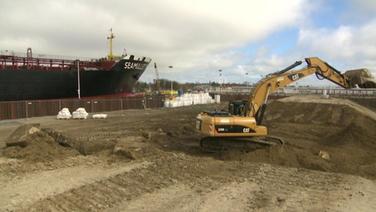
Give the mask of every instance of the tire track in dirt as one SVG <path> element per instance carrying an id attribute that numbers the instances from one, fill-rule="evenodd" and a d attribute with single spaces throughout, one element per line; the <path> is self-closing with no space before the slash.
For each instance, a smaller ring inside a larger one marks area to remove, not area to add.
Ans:
<path id="1" fill-rule="evenodd" d="M 329 205 L 333 201 L 330 197 L 335 191 L 336 185 L 341 184 L 342 181 L 340 177 L 333 175 L 328 176 L 322 175 L 317 172 L 315 173 L 300 171 L 297 169 L 284 169 L 267 166 L 264 166 L 265 177 L 256 179 L 256 183 L 260 185 L 260 189 L 254 195 L 249 198 L 249 210 L 276 211 L 293 211 L 299 208 L 303 210 L 315 210 L 322 209 L 324 206 Z"/>
<path id="2" fill-rule="evenodd" d="M 143 193 L 155 190 L 167 185 L 167 180 L 163 176 L 157 175 L 150 178 L 150 174 L 154 173 L 156 169 L 148 170 L 145 166 L 145 169 L 134 169 L 133 171 L 125 172 L 118 171 L 119 173 L 92 183 L 87 183 L 81 186 L 53 196 L 48 197 L 48 199 L 42 199 L 36 202 L 28 208 L 20 211 L 39 211 L 43 210 L 47 207 L 51 208 L 50 211 L 100 211 L 111 207 L 125 199 L 131 199 Z M 148 174 L 147 178 L 143 177 Z M 153 164 L 149 166 L 154 166 Z"/>
<path id="3" fill-rule="evenodd" d="M 178 155 L 159 159 L 145 168 L 136 168 L 128 172 L 120 172 L 120 174 L 97 177 L 95 182 L 87 182 L 79 186 L 61 193 L 51 195 L 36 202 L 23 211 L 155 211 L 291 211 L 302 210 L 321 211 L 325 210 L 332 211 L 355 211 L 351 209 L 359 209 L 363 211 L 374 208 L 372 200 L 375 196 L 376 182 L 354 176 L 301 169 L 281 167 L 269 164 L 225 163 L 207 158 L 199 160 L 184 155 L 185 160 L 181 160 L 182 156 Z M 203 178 L 196 173 L 212 173 Z M 218 168 L 207 170 L 208 166 Z"/>
<path id="4" fill-rule="evenodd" d="M 156 191 L 152 193 L 147 193 L 137 198 L 133 201 L 123 201 L 115 207 L 106 210 L 107 212 L 126 211 L 132 212 L 133 211 L 145 212 L 146 211 L 172 211 L 177 210 L 182 211 L 185 205 L 193 201 L 197 201 L 198 196 L 190 187 L 183 184 L 173 185 Z"/>
<path id="5" fill-rule="evenodd" d="M 257 186 L 256 184 L 247 182 L 241 183 L 231 182 L 233 183 L 226 184 L 211 192 L 204 194 L 197 193 L 188 186 L 183 184 L 173 185 L 159 190 L 150 194 L 143 195 L 133 201 L 125 201 L 113 208 L 106 211 L 110 212 L 121 211 L 147 212 L 170 211 L 179 211 L 183 212 L 188 211 L 200 211 L 204 212 L 217 211 L 243 211 L 247 204 L 247 194 L 251 193 Z M 236 204 L 236 208 L 232 207 Z"/>
<path id="6" fill-rule="evenodd" d="M 295 211 L 298 209 L 302 211 L 372 211 L 376 207 L 376 203 L 371 199 L 375 197 L 376 182 L 355 176 L 315 171 L 301 169 L 276 167 L 264 164 L 263 168 L 265 177 L 255 179 L 255 182 L 259 185 L 261 189 L 251 196 L 249 204 L 250 211 Z M 350 201 L 355 194 L 360 191 L 365 195 L 359 195 L 355 201 Z M 352 187 L 350 190 L 349 184 Z"/>
<path id="7" fill-rule="evenodd" d="M 374 208 L 372 198 L 375 197 L 375 182 L 358 177 L 298 169 L 277 167 L 263 164 L 260 164 L 259 170 L 255 173 L 251 173 L 243 182 L 235 181 L 221 185 L 208 192 L 198 192 L 185 184 L 177 184 L 162 188 L 151 193 L 146 193 L 134 199 L 126 200 L 105 211 L 141 211 L 145 212 L 164 211 L 200 211 L 204 212 L 209 211 L 294 211 L 298 210 L 309 211 L 372 211 Z M 362 182 L 363 188 L 353 183 L 354 182 Z M 349 202 L 353 196 L 359 197 L 353 200 L 356 204 Z M 347 185 L 355 185 L 351 190 Z M 238 174 L 234 172 L 234 179 Z M 368 189 L 363 187 L 368 186 Z"/>
<path id="8" fill-rule="evenodd" d="M 145 168 L 151 164 L 148 162 L 143 162 L 141 163 L 132 163 L 125 166 L 117 166 L 110 168 L 79 166 L 59 169 L 30 174 L 18 179 L 6 182 L 6 184 L 0 183 L 2 190 L 0 194 L 0 210 L 13 210 L 17 208 L 27 207 L 37 201 L 72 189 L 80 187 L 86 184 L 90 184 L 125 172 L 129 172 L 135 169 Z"/>

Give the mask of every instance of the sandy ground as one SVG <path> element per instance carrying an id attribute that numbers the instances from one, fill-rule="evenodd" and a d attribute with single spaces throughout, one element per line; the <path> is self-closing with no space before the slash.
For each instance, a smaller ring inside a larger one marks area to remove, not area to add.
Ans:
<path id="1" fill-rule="evenodd" d="M 299 98 L 294 97 L 273 102 L 269 106 L 265 122 L 272 135 L 282 137 L 286 142 L 285 146 L 242 151 L 236 149 L 220 153 L 203 153 L 198 146 L 199 135 L 194 129 L 195 117 L 198 112 L 205 110 L 225 108 L 226 104 L 197 106 L 172 109 L 138 110 L 111 112 L 106 120 L 76 120 L 58 121 L 51 117 L 34 118 L 25 120 L 9 121 L 0 121 L 0 145 L 3 149 L 0 158 L 0 211 L 376 211 L 376 136 L 375 132 L 376 124 L 375 113 L 352 102 L 337 99 Z M 14 149 L 4 148 L 6 139 L 16 128 L 25 123 L 40 123 L 42 127 L 54 128 L 76 141 L 75 149 L 61 151 L 52 151 L 48 149 Z M 119 143 L 124 143 L 133 150 L 134 159 L 130 159 L 127 155 L 113 154 L 113 147 Z M 330 160 L 325 160 L 318 156 L 320 149 L 330 153 Z M 36 155 L 45 155 L 48 150 L 47 157 L 36 157 Z M 14 154 L 22 150 L 25 154 Z"/>

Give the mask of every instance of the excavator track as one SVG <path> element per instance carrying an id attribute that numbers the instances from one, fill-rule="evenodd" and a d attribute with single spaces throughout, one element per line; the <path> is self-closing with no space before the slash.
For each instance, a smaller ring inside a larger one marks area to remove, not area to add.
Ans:
<path id="1" fill-rule="evenodd" d="M 242 137 L 238 138 L 238 137 L 234 138 L 230 137 L 229 138 L 219 137 L 205 137 L 200 140 L 200 146 L 203 151 L 210 153 L 223 152 L 231 150 L 238 150 L 247 152 L 258 149 L 276 145 L 282 145 L 286 143 L 280 138 L 271 136 L 266 136 L 264 137 Z"/>

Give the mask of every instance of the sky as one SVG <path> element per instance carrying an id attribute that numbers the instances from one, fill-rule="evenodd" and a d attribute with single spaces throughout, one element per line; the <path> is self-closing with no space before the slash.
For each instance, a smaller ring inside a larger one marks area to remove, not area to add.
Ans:
<path id="1" fill-rule="evenodd" d="M 376 0 L 262 0 L 191 0 L 187 1 L 171 0 L 102 0 L 0 0 L 0 50 L 9 50 L 17 52 L 25 52 L 28 47 L 32 47 L 34 54 L 44 54 L 99 58 L 107 55 L 108 47 L 106 37 L 111 27 L 115 34 L 114 51 L 121 55 L 125 48 L 128 54 L 150 57 L 158 66 L 161 78 L 176 80 L 182 82 L 207 82 L 211 81 L 238 82 L 255 82 L 267 74 L 282 69 L 298 60 L 314 56 L 320 57 L 339 70 L 343 71 L 355 68 L 367 68 L 376 75 Z M 150 65 L 140 80 L 151 82 L 155 76 L 153 65 Z M 316 80 L 309 78 L 302 84 L 317 84 Z M 218 70 L 223 70 L 221 79 Z"/>

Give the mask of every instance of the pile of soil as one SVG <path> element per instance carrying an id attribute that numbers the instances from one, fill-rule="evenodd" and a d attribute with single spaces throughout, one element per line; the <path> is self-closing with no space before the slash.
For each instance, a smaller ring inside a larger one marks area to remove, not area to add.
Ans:
<path id="1" fill-rule="evenodd" d="M 296 97 L 287 98 L 270 103 L 267 109 L 265 120 L 265 124 L 269 130 L 269 134 L 281 138 L 287 143 L 282 146 L 275 146 L 247 152 L 231 151 L 222 153 L 218 156 L 224 160 L 236 160 L 266 163 L 325 171 L 339 172 L 359 175 L 371 178 L 376 178 L 376 113 L 361 106 L 347 100 L 337 99 L 321 99 L 318 97 Z M 319 156 L 320 151 L 324 151 L 328 153 L 331 158 L 325 159 Z"/>
<path id="2" fill-rule="evenodd" d="M 322 99 L 316 96 L 315 97 L 295 96 L 272 102 L 269 106 L 266 115 L 266 123 L 271 125 L 280 123 L 301 124 L 310 124 L 313 131 L 316 127 L 322 126 L 327 128 L 327 130 L 321 133 L 321 144 L 326 145 L 333 145 L 331 146 L 348 144 L 355 145 L 359 145 L 365 148 L 372 148 L 376 149 L 376 113 L 351 101 L 342 99 Z"/>
<path id="3" fill-rule="evenodd" d="M 7 145 L 3 150 L 3 155 L 9 158 L 23 159 L 28 162 L 44 162 L 51 161 L 68 157 L 73 156 L 79 155 L 79 152 L 73 148 L 71 140 L 60 133 L 52 129 L 46 128 L 39 128 L 38 124 L 31 124 L 23 125 L 18 128 L 9 136 L 8 140 Z"/>
<path id="4" fill-rule="evenodd" d="M 265 115 L 265 124 L 281 122 L 282 123 L 291 123 L 314 124 L 327 125 L 346 126 L 350 124 L 357 117 L 358 113 L 352 108 L 346 105 L 342 104 L 334 104 L 327 102 L 323 103 L 307 102 L 294 102 L 286 101 L 286 99 L 275 101 L 268 105 Z"/>

